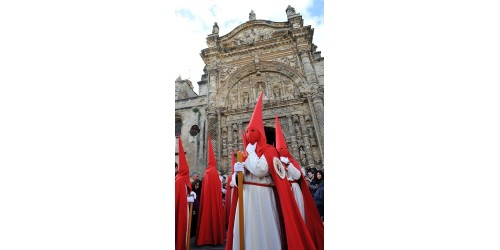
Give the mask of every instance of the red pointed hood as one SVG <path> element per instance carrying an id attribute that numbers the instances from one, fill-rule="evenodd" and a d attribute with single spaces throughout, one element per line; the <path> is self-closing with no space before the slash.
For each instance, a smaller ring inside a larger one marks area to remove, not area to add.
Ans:
<path id="1" fill-rule="evenodd" d="M 192 190 L 189 175 L 189 166 L 188 166 L 184 151 L 180 134 L 179 133 L 178 140 L 178 152 L 179 152 L 178 173 L 176 177 L 175 181 L 182 180 L 187 185 L 190 191 Z"/>
<path id="2" fill-rule="evenodd" d="M 285 157 L 292 158 L 288 150 L 288 149 L 284 135 L 283 135 L 281 127 L 279 121 L 278 116 L 276 116 L 275 121 L 275 136 L 276 144 L 275 146 L 281 156 Z"/>
<path id="3" fill-rule="evenodd" d="M 216 161 L 212 145 L 212 141 L 210 135 L 208 135 L 208 165 L 206 169 L 208 172 L 208 170 L 217 172 L 216 165 Z"/>
<path id="4" fill-rule="evenodd" d="M 262 102 L 263 92 L 261 91 L 260 95 L 255 107 L 254 112 L 246 129 L 246 137 L 247 143 L 253 143 L 257 142 L 256 152 L 259 157 L 263 154 L 263 151 L 267 144 L 263 123 L 262 114 Z"/>

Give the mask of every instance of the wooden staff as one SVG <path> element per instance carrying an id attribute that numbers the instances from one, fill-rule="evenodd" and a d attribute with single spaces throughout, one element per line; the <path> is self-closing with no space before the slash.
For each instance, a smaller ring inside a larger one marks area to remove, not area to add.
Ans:
<path id="1" fill-rule="evenodd" d="M 240 250 L 244 250 L 245 249 L 244 236 L 244 222 L 243 195 L 243 172 L 238 172 L 238 193 L 239 219 L 239 230 L 240 246 Z M 237 155 L 237 160 L 238 162 L 242 162 L 242 152 L 238 150 Z"/>
<path id="2" fill-rule="evenodd" d="M 190 248 L 190 239 L 191 229 L 192 213 L 193 207 L 193 203 L 190 203 L 189 215 L 188 230 L 187 240 L 186 249 L 189 250 Z"/>

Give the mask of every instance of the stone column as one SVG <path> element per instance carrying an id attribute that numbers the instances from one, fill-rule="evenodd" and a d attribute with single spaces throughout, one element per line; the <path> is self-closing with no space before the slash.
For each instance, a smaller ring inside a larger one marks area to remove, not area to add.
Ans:
<path id="1" fill-rule="evenodd" d="M 321 103 L 316 105 L 319 107 L 315 108 L 314 103 L 312 100 L 311 96 L 307 97 L 308 102 L 311 112 L 311 116 L 312 118 L 315 131 L 316 138 L 318 142 L 318 147 L 320 151 L 322 158 L 322 163 L 324 158 L 323 149 L 323 134 L 324 136 L 323 129 L 323 107 L 321 99 L 320 98 Z M 318 119 L 321 118 L 321 125 L 320 127 Z"/>
<path id="2" fill-rule="evenodd" d="M 222 140 L 222 135 L 221 118 L 220 109 L 218 109 L 216 110 L 217 114 L 217 145 L 215 155 L 216 155 L 217 169 L 221 169 L 221 165 L 222 161 L 221 162 L 222 156 L 221 158 Z"/>
<path id="3" fill-rule="evenodd" d="M 306 76 L 306 79 L 309 84 L 314 84 L 315 86 L 318 82 L 317 80 L 315 71 L 312 65 L 312 61 L 311 60 L 309 51 L 305 50 L 303 50 L 300 52 L 300 56 L 302 63 L 304 71 L 304 75 Z"/>
<path id="4" fill-rule="evenodd" d="M 317 93 L 312 96 L 313 107 L 314 107 L 313 119 L 316 119 L 318 126 L 317 132 L 318 136 L 321 140 L 319 140 L 321 150 L 324 146 L 323 137 L 324 139 L 324 108 L 323 99 L 320 93 Z M 322 152 L 323 158 L 324 160 L 323 150 L 320 152 Z"/>
<path id="5" fill-rule="evenodd" d="M 290 133 L 290 139 L 291 140 L 287 141 L 289 147 L 289 151 L 292 155 L 294 158 L 298 156 L 298 151 L 297 147 L 295 131 L 293 122 L 292 117 L 292 115 L 288 115 L 286 121 L 287 119 L 288 125 L 288 129 Z M 296 160 L 299 161 L 298 157 Z"/>
<path id="6" fill-rule="evenodd" d="M 208 83 L 209 81 L 208 88 L 207 104 L 209 104 L 212 108 L 215 104 L 216 96 L 217 85 L 218 77 L 218 71 L 216 68 L 216 66 L 211 66 L 206 68 L 210 68 L 208 76 Z"/>
<path id="7" fill-rule="evenodd" d="M 228 152 L 229 154 L 231 150 L 232 152 L 233 146 L 233 125 L 231 122 L 228 126 L 227 135 L 228 147 Z"/>
<path id="8" fill-rule="evenodd" d="M 293 129 L 296 135 L 295 138 L 296 138 L 296 142 L 297 156 L 296 156 L 301 165 L 302 166 L 303 166 L 307 165 L 307 161 L 303 161 L 301 158 L 301 153 L 299 149 L 302 145 L 303 146 L 305 151 L 305 145 L 302 143 L 303 139 L 302 133 L 300 125 L 300 120 L 299 115 L 293 115 L 293 119 L 292 117 L 293 123 Z"/>
<path id="9" fill-rule="evenodd" d="M 302 138 L 304 143 L 304 147 L 306 151 L 306 157 L 308 166 L 311 166 L 311 168 L 314 164 L 313 154 L 311 149 L 308 132 L 306 127 L 304 115 L 300 115 L 299 117 L 300 121 L 300 125 L 302 132 Z"/>

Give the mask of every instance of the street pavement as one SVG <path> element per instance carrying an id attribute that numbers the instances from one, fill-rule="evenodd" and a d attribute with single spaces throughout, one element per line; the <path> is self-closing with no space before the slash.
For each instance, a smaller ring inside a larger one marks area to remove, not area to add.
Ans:
<path id="1" fill-rule="evenodd" d="M 196 238 L 197 237 L 191 237 L 190 245 L 190 249 L 196 249 L 213 250 L 224 250 L 226 246 L 225 245 L 226 241 L 224 239 L 224 244 L 222 245 L 212 245 L 196 246 L 195 242 Z"/>

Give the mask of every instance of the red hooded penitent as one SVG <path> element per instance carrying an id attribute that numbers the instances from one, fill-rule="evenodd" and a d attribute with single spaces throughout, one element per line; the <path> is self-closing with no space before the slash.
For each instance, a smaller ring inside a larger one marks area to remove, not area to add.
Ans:
<path id="1" fill-rule="evenodd" d="M 310 236 L 307 232 L 307 228 L 302 218 L 291 189 L 289 182 L 286 178 L 282 179 L 275 170 L 273 160 L 275 158 L 279 159 L 278 153 L 275 147 L 267 144 L 264 129 L 262 117 L 262 92 L 261 92 L 253 114 L 246 130 L 246 139 L 247 143 L 253 143 L 257 142 L 256 152 L 258 157 L 265 156 L 269 167 L 270 174 L 273 180 L 277 194 L 276 205 L 280 208 L 281 216 L 281 225 L 284 241 L 282 244 L 283 249 L 297 250 L 301 250 L 305 249 L 312 250 L 316 249 Z M 232 248 L 232 234 L 228 234 L 228 239 L 226 245 L 227 250 L 230 242 Z M 233 215 L 236 206 L 230 208 Z"/>
<path id="2" fill-rule="evenodd" d="M 304 210 L 307 228 L 315 245 L 318 250 L 324 250 L 324 226 L 319 213 L 317 209 L 312 196 L 305 179 L 302 174 L 298 182 L 299 183 L 304 201 Z M 298 162 L 294 160 L 289 151 L 283 134 L 281 128 L 278 117 L 276 115 L 275 122 L 275 128 L 276 148 L 280 156 L 287 157 L 292 164 L 296 168 L 301 172 L 301 168 Z"/>
<path id="3" fill-rule="evenodd" d="M 181 137 L 179 134 L 178 139 L 179 162 L 178 165 L 178 173 L 175 178 L 175 250 L 185 250 L 187 241 L 186 241 L 188 225 L 188 206 L 187 197 L 191 190 L 191 185 L 189 177 L 189 167 L 186 160 L 182 143 Z"/>
<path id="4" fill-rule="evenodd" d="M 208 166 L 203 177 L 200 203 L 198 219 L 197 236 L 197 245 L 218 245 L 224 243 L 225 228 L 224 225 L 224 212 L 222 204 L 222 190 L 218 172 L 216 168 L 216 162 L 212 146 L 212 142 L 210 136 L 208 136 Z"/>

